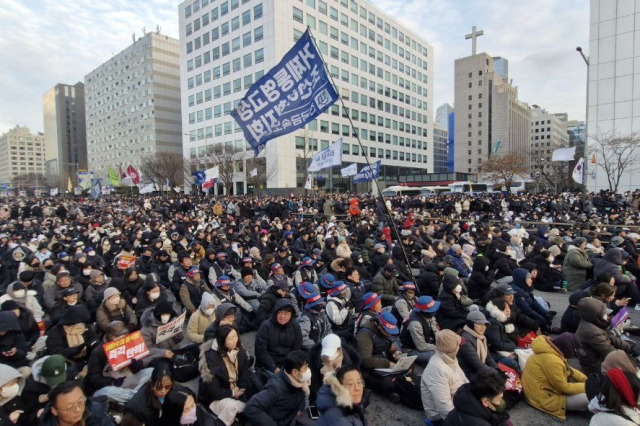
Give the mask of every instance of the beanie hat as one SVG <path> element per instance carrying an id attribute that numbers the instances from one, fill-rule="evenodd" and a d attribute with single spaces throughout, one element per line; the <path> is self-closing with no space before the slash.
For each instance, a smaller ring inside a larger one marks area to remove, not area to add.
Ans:
<path id="1" fill-rule="evenodd" d="M 437 351 L 445 354 L 451 357 L 455 357 L 459 348 L 461 341 L 461 337 L 457 334 L 450 330 L 447 329 L 436 332 L 436 347 Z"/>
<path id="2" fill-rule="evenodd" d="M 637 408 L 638 406 L 637 399 L 633 392 L 628 380 L 622 370 L 616 368 L 608 371 L 607 376 L 614 386 L 626 404 L 632 407 Z"/>
<path id="3" fill-rule="evenodd" d="M 240 272 L 241 272 L 241 277 L 244 277 L 249 275 L 253 276 L 253 271 L 251 268 L 243 267 Z"/>
<path id="4" fill-rule="evenodd" d="M 587 242 L 586 238 L 580 237 L 578 237 L 573 240 L 573 245 L 577 246 L 576 247 Z"/>
<path id="5" fill-rule="evenodd" d="M 144 283 L 144 288 L 145 290 L 149 290 L 154 287 L 155 287 L 156 284 L 160 282 L 160 278 L 158 274 L 156 273 L 151 273 L 146 275 Z"/>
<path id="6" fill-rule="evenodd" d="M 88 309 L 83 305 L 75 305 L 67 308 L 67 309 L 63 314 L 59 321 L 59 325 L 72 325 L 82 323 L 88 323 L 90 320 L 90 314 Z"/>
<path id="7" fill-rule="evenodd" d="M 95 269 L 90 272 L 90 280 L 93 281 L 97 276 L 102 275 L 103 275 L 103 272 Z"/>
<path id="8" fill-rule="evenodd" d="M 20 307 L 17 302 L 16 302 L 12 300 L 7 300 L 0 305 L 0 311 L 11 311 L 17 309 L 21 308 Z"/>
<path id="9" fill-rule="evenodd" d="M 19 277 L 20 281 L 26 282 L 30 282 L 34 279 L 35 273 L 35 272 L 30 270 L 27 270 L 20 272 Z"/>
<path id="10" fill-rule="evenodd" d="M 114 338 L 120 337 L 126 334 L 128 330 L 124 322 L 119 320 L 114 320 L 109 323 L 105 331 L 107 336 Z"/>
<path id="11" fill-rule="evenodd" d="M 452 252 L 456 252 L 457 253 L 460 249 L 461 251 L 461 246 L 458 244 L 453 244 L 451 247 Z"/>
<path id="12" fill-rule="evenodd" d="M 109 300 L 108 299 L 113 296 L 121 294 L 119 290 L 117 288 L 113 287 L 109 287 L 104 291 L 103 296 L 103 301 Z"/>

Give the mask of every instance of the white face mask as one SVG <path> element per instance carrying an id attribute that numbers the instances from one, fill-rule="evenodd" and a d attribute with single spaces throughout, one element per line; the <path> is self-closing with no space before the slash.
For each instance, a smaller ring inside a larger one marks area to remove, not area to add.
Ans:
<path id="1" fill-rule="evenodd" d="M 485 266 L 485 271 L 488 271 L 489 270 L 489 266 Z"/>
<path id="2" fill-rule="evenodd" d="M 26 290 L 22 289 L 21 290 L 17 290 L 13 292 L 13 296 L 18 299 L 23 298 L 26 296 Z"/>
<path id="3" fill-rule="evenodd" d="M 554 258 L 553 256 L 549 256 L 547 259 L 549 263 L 552 263 L 554 259 Z"/>
<path id="4" fill-rule="evenodd" d="M 15 384 L 8 386 L 3 387 L 1 392 L 3 399 L 11 400 L 12 399 L 18 395 L 20 390 L 19 386 L 16 382 Z"/>
<path id="5" fill-rule="evenodd" d="M 204 313 L 206 316 L 210 316 L 214 313 L 214 309 L 212 308 L 208 309 L 206 309 L 205 308 Z"/>
<path id="6" fill-rule="evenodd" d="M 69 307 L 70 306 L 73 306 L 77 304 L 77 299 L 76 301 L 70 302 L 68 302 Z"/>
<path id="7" fill-rule="evenodd" d="M 95 251 L 91 251 L 86 254 L 89 256 L 95 256 L 96 252 L 95 254 Z"/>
<path id="8" fill-rule="evenodd" d="M 157 300 L 160 295 L 160 293 L 158 292 L 151 292 L 153 293 L 149 293 L 149 296 L 150 300 Z"/>
<path id="9" fill-rule="evenodd" d="M 303 383 L 310 382 L 311 380 L 312 374 L 310 369 L 308 369 L 302 374 L 301 381 Z"/>
<path id="10" fill-rule="evenodd" d="M 453 293 L 458 294 L 460 294 L 462 290 L 462 286 L 459 284 L 453 289 Z"/>
<path id="11" fill-rule="evenodd" d="M 91 272 L 91 269 L 86 269 L 84 270 L 83 271 L 83 275 L 85 276 L 89 276 Z"/>
<path id="12" fill-rule="evenodd" d="M 161 315 L 161 323 L 163 324 L 167 324 L 169 322 L 171 315 L 169 314 L 165 314 Z"/>

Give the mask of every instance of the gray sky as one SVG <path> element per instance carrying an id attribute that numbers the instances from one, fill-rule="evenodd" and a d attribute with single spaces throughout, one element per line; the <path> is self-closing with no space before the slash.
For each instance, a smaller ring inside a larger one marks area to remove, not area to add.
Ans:
<path id="1" fill-rule="evenodd" d="M 453 103 L 454 59 L 470 55 L 472 42 L 463 39 L 474 24 L 486 34 L 478 39 L 478 51 L 508 58 L 510 77 L 519 88 L 520 99 L 530 104 L 537 104 L 551 112 L 567 112 L 570 119 L 585 119 L 586 67 L 575 49 L 580 44 L 588 55 L 589 0 L 538 0 L 534 1 L 496 0 L 371 0 L 371 2 L 421 35 L 435 47 L 434 109 L 444 102 Z M 141 34 L 143 25 L 150 32 L 159 25 L 163 34 L 178 37 L 178 0 L 112 0 L 102 1 L 76 0 L 3 0 L 0 15 L 0 99 L 0 134 L 17 124 L 29 126 L 32 131 L 42 131 L 42 95 L 57 83 L 73 84 L 84 79 L 84 75 L 130 44 L 132 33 Z"/>

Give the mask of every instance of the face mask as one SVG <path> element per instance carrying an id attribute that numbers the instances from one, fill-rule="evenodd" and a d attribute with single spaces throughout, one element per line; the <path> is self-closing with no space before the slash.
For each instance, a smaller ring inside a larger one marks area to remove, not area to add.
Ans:
<path id="1" fill-rule="evenodd" d="M 499 405 L 497 406 L 494 405 L 494 412 L 498 413 L 502 413 L 506 411 L 506 401 L 503 399 Z"/>
<path id="2" fill-rule="evenodd" d="M 195 423 L 197 420 L 196 409 L 195 405 L 190 411 L 185 414 L 183 413 L 180 419 L 180 424 L 183 425 L 187 425 Z"/>
<path id="3" fill-rule="evenodd" d="M 154 292 L 150 293 L 149 292 L 149 296 L 150 300 L 154 300 L 158 299 L 158 298 L 160 295 L 160 293 Z"/>
<path id="4" fill-rule="evenodd" d="M 299 380 L 303 383 L 310 382 L 312 374 L 310 369 L 307 369 L 302 375 L 301 379 Z"/>
<path id="5" fill-rule="evenodd" d="M 18 385 L 17 383 L 12 385 L 3 387 L 1 392 L 3 399 L 11 400 L 12 399 L 18 395 L 20 390 Z"/>
<path id="6" fill-rule="evenodd" d="M 151 257 L 152 256 L 147 255 L 143 255 L 141 256 L 144 261 L 149 261 Z"/>
<path id="7" fill-rule="evenodd" d="M 211 316 L 213 314 L 214 310 L 213 308 L 209 309 L 205 309 L 204 311 L 204 314 L 207 316 Z"/>
<path id="8" fill-rule="evenodd" d="M 363 263 L 363 259 L 361 258 L 359 258 L 358 261 L 358 263 Z"/>
<path id="9" fill-rule="evenodd" d="M 26 290 L 22 289 L 20 290 L 14 291 L 13 294 L 14 297 L 20 299 L 20 298 L 24 298 L 26 295 Z"/>
<path id="10" fill-rule="evenodd" d="M 110 303 L 115 306 L 116 306 L 120 303 L 121 299 L 121 297 L 117 296 L 119 297 L 114 297 L 110 299 Z"/>
<path id="11" fill-rule="evenodd" d="M 462 287 L 459 283 L 453 290 L 453 293 L 457 294 L 461 293 L 462 289 Z"/>
<path id="12" fill-rule="evenodd" d="M 489 270 L 489 266 L 485 266 L 485 271 L 488 271 Z"/>
<path id="13" fill-rule="evenodd" d="M 167 324 L 169 322 L 171 315 L 169 314 L 165 314 L 161 315 L 161 323 L 163 324 Z"/>
<path id="14" fill-rule="evenodd" d="M 83 270 L 83 275 L 85 276 L 89 276 L 91 272 L 91 269 L 87 269 L 89 270 Z"/>
<path id="15" fill-rule="evenodd" d="M 69 306 L 73 306 L 77 304 L 77 300 L 72 302 L 67 302 Z"/>
<path id="16" fill-rule="evenodd" d="M 552 263 L 554 259 L 554 258 L 553 256 L 549 256 L 547 259 L 549 263 Z"/>
<path id="17" fill-rule="evenodd" d="M 89 256 L 95 256 L 96 252 L 95 254 L 95 251 L 91 251 L 86 254 Z"/>

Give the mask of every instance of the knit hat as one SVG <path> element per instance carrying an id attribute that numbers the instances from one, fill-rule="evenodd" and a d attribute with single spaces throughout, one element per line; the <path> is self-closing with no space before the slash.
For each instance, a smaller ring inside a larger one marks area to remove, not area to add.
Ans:
<path id="1" fill-rule="evenodd" d="M 83 305 L 75 305 L 67 308 L 59 321 L 59 325 L 72 325 L 82 323 L 88 323 L 90 320 L 90 314 L 88 309 Z"/>
<path id="2" fill-rule="evenodd" d="M 68 253 L 63 251 L 58 254 L 58 259 L 62 259 L 66 257 L 69 257 L 69 254 Z"/>
<path id="3" fill-rule="evenodd" d="M 216 254 L 216 258 L 218 259 L 225 258 L 226 260 L 227 254 L 226 252 L 225 252 L 219 252 Z"/>
<path id="4" fill-rule="evenodd" d="M 319 294 L 321 293 L 313 293 L 307 298 L 306 303 L 304 307 L 306 309 L 310 309 L 315 306 L 321 304 L 325 303 L 324 298 Z"/>
<path id="5" fill-rule="evenodd" d="M 160 319 L 161 315 L 164 314 L 171 314 L 172 317 L 176 316 L 176 314 L 170 302 L 166 301 L 167 300 L 163 300 L 159 302 L 158 302 L 154 309 L 154 316 L 158 319 Z"/>
<path id="6" fill-rule="evenodd" d="M 556 257 L 561 254 L 561 250 L 557 245 L 553 245 L 546 250 L 555 257 Z"/>
<path id="7" fill-rule="evenodd" d="M 422 296 L 418 298 L 414 305 L 414 309 L 419 312 L 425 312 L 432 313 L 438 310 L 440 306 L 441 302 L 440 301 L 436 301 L 430 296 Z"/>
<path id="8" fill-rule="evenodd" d="M 21 308 L 20 307 L 17 302 L 16 302 L 12 300 L 7 300 L 0 305 L 0 311 L 11 311 L 17 309 Z"/>
<path id="9" fill-rule="evenodd" d="M 23 282 L 30 282 L 34 279 L 35 273 L 35 272 L 30 270 L 26 270 L 19 273 L 19 280 Z"/>
<path id="10" fill-rule="evenodd" d="M 613 368 L 607 372 L 607 376 L 614 386 L 624 401 L 630 406 L 636 408 L 638 407 L 637 399 L 633 392 L 628 380 L 625 375 L 623 371 L 617 368 Z"/>
<path id="11" fill-rule="evenodd" d="M 618 247 L 623 244 L 624 240 L 623 238 L 619 236 L 614 236 L 616 237 L 611 238 L 610 243 L 612 247 Z"/>
<path id="12" fill-rule="evenodd" d="M 573 245 L 577 247 L 587 242 L 586 238 L 580 237 L 578 237 L 574 239 L 572 243 L 573 243 Z"/>
<path id="13" fill-rule="evenodd" d="M 436 333 L 436 347 L 437 351 L 445 354 L 451 357 L 455 357 L 459 349 L 461 341 L 461 337 L 457 334 L 451 330 L 445 329 L 446 330 L 441 330 Z"/>
<path id="14" fill-rule="evenodd" d="M 564 239 L 562 237 L 558 236 L 555 236 L 549 239 L 549 241 L 553 244 L 559 246 L 564 243 Z"/>
<path id="15" fill-rule="evenodd" d="M 253 276 L 253 271 L 251 268 L 243 267 L 240 272 L 241 272 L 241 277 L 244 277 L 249 275 Z"/>
<path id="16" fill-rule="evenodd" d="M 67 367 L 65 359 L 62 355 L 55 354 L 47 357 L 41 365 L 40 372 L 41 377 L 43 377 L 50 388 L 53 388 L 59 384 L 66 382 L 67 378 Z"/>
<path id="17" fill-rule="evenodd" d="M 113 287 L 109 287 L 104 291 L 103 296 L 103 301 L 109 300 L 108 299 L 113 296 L 121 294 L 119 290 L 117 288 Z"/>
<path id="18" fill-rule="evenodd" d="M 298 294 L 305 299 L 306 299 L 311 295 L 317 291 L 315 287 L 312 283 L 304 281 L 302 281 L 296 286 Z"/>
<path id="19" fill-rule="evenodd" d="M 279 279 L 274 282 L 274 286 L 278 289 L 288 291 L 290 290 L 288 280 L 286 279 Z"/>
<path id="20" fill-rule="evenodd" d="M 559 335 L 552 340 L 552 343 L 561 351 L 565 358 L 569 359 L 578 357 L 578 352 L 581 348 L 581 346 L 578 338 L 572 333 L 565 332 Z"/>
<path id="21" fill-rule="evenodd" d="M 103 275 L 103 272 L 99 270 L 95 269 L 93 269 L 90 273 L 90 280 L 93 281 L 97 276 L 102 275 Z"/>
<path id="22" fill-rule="evenodd" d="M 452 252 L 454 252 L 456 253 L 461 250 L 461 246 L 458 244 L 453 244 L 451 247 Z"/>
<path id="23" fill-rule="evenodd" d="M 216 280 L 215 285 L 217 287 L 230 286 L 232 282 L 232 280 L 227 276 L 221 276 Z"/>
<path id="24" fill-rule="evenodd" d="M 605 358 L 601 366 L 601 373 L 606 375 L 609 370 L 616 368 L 620 369 L 624 372 L 635 374 L 636 372 L 636 367 L 634 363 L 626 353 L 624 350 L 616 350 L 609 353 Z"/>
<path id="25" fill-rule="evenodd" d="M 372 292 L 368 292 L 363 295 L 362 300 L 362 310 L 368 310 L 372 308 L 377 302 L 381 300 L 381 297 L 376 293 Z"/>
<path id="26" fill-rule="evenodd" d="M 158 274 L 156 273 L 151 273 L 146 275 L 144 285 L 145 290 L 148 290 L 156 286 L 155 285 L 155 284 L 160 283 L 160 278 Z"/>
<path id="27" fill-rule="evenodd" d="M 381 248 L 385 248 L 385 245 L 380 243 L 378 243 L 374 245 L 374 250 L 376 250 L 376 251 Z"/>
<path id="28" fill-rule="evenodd" d="M 378 315 L 378 320 L 380 324 L 389 334 L 394 335 L 399 334 L 399 330 L 397 324 L 398 322 L 394 315 L 390 312 L 383 312 Z"/>

